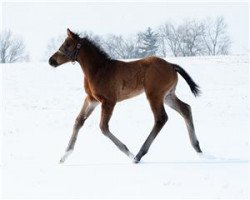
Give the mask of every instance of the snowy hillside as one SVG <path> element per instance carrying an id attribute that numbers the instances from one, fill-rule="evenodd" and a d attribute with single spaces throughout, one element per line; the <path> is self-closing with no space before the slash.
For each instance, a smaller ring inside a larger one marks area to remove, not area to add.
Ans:
<path id="1" fill-rule="evenodd" d="M 81 131 L 73 153 L 64 164 L 58 164 L 60 158 L 63 154 L 71 134 L 74 121 L 81 107 L 84 96 L 83 87 L 83 76 L 79 65 L 67 64 L 56 69 L 52 69 L 47 63 L 35 63 L 9 64 L 1 65 L 3 84 L 3 106 L 1 110 L 3 114 L 3 162 L 2 166 L 3 186 L 3 196 L 9 198 L 134 198 L 249 198 L 249 103 L 249 56 L 228 56 L 224 57 L 167 58 L 168 61 L 181 65 L 201 87 L 202 95 L 198 98 L 194 97 L 185 81 L 180 76 L 177 88 L 177 94 L 179 98 L 191 105 L 198 139 L 204 154 L 200 157 L 191 147 L 184 121 L 176 112 L 166 107 L 169 120 L 140 164 L 134 164 L 109 141 L 99 130 L 100 105 L 86 122 L 84 127 Z M 148 135 L 153 125 L 153 117 L 147 101 L 144 94 L 135 98 L 119 103 L 116 107 L 110 123 L 111 130 L 135 155 Z"/>

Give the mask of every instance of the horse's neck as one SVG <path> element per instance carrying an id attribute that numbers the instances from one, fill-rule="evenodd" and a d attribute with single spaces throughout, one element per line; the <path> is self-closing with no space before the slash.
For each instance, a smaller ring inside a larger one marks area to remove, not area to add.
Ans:
<path id="1" fill-rule="evenodd" d="M 93 58 L 92 58 L 85 52 L 81 52 L 81 55 L 79 52 L 79 57 L 78 61 L 81 66 L 82 69 L 85 75 L 86 76 L 90 78 L 92 78 L 97 72 L 101 66 L 102 65 L 100 61 L 101 60 L 97 58 L 99 57 L 93 56 Z"/>

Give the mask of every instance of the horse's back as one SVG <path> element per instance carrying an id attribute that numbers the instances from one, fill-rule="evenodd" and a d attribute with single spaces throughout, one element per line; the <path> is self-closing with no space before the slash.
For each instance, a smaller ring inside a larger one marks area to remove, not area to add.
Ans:
<path id="1" fill-rule="evenodd" d="M 152 56 L 141 59 L 129 62 L 117 61 L 116 80 L 116 84 L 119 89 L 118 95 L 118 99 L 123 100 L 137 95 L 145 91 L 148 93 L 166 93 L 170 88 L 175 86 L 177 81 L 177 74 L 172 64 L 158 57 Z"/>

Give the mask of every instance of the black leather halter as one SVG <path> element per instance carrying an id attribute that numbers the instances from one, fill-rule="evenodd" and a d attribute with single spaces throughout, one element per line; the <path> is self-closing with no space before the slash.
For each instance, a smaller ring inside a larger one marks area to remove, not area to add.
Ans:
<path id="1" fill-rule="evenodd" d="M 82 45 L 82 43 L 78 42 L 76 47 L 73 51 L 63 50 L 59 50 L 59 52 L 61 52 L 63 54 L 68 57 L 71 62 L 75 62 L 77 60 L 77 56 Z"/>

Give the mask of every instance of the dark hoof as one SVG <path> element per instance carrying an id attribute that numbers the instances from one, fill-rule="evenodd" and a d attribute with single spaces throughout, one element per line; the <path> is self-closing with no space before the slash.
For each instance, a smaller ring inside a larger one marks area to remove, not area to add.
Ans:
<path id="1" fill-rule="evenodd" d="M 199 142 L 197 140 L 197 142 L 194 146 L 195 149 L 197 153 L 202 153 L 201 149 L 200 148 Z"/>
<path id="2" fill-rule="evenodd" d="M 140 162 L 140 159 L 136 157 L 133 159 L 133 163 L 137 164 L 138 163 Z"/>
<path id="3" fill-rule="evenodd" d="M 202 153 L 200 154 L 204 153 L 199 149 L 198 151 L 197 149 L 197 153 Z"/>

